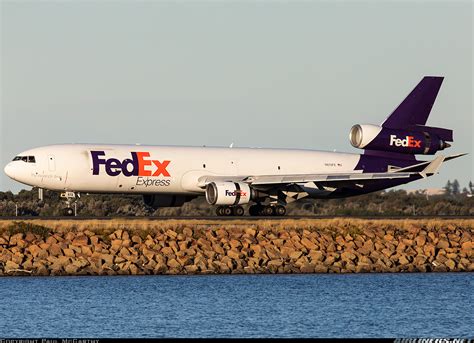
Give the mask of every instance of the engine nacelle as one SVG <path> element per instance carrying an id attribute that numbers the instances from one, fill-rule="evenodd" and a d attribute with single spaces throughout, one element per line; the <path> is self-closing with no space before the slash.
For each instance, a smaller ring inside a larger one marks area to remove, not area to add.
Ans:
<path id="1" fill-rule="evenodd" d="M 452 130 L 422 126 L 416 127 L 412 130 L 404 130 L 394 129 L 373 125 L 354 125 L 351 129 L 349 137 L 352 145 L 357 148 L 382 151 L 386 151 L 409 154 L 434 154 L 438 151 L 451 146 L 446 140 L 452 141 Z M 440 138 L 440 134 L 444 139 Z"/>
<path id="2" fill-rule="evenodd" d="M 157 195 L 159 194 L 143 194 L 143 200 L 146 205 L 156 209 L 164 207 L 180 207 L 186 202 L 190 201 L 196 197 L 194 196 L 167 194 Z"/>
<path id="3" fill-rule="evenodd" d="M 248 184 L 240 182 L 210 182 L 206 187 L 206 199 L 209 204 L 214 205 L 236 205 L 247 204 L 251 199 L 251 190 Z"/>

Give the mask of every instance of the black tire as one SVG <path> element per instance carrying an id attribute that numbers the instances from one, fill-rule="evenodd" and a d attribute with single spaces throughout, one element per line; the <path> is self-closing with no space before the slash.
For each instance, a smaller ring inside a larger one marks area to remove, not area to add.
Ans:
<path id="1" fill-rule="evenodd" d="M 271 206 L 267 205 L 269 206 L 264 206 L 262 209 L 261 214 L 264 216 L 272 216 L 274 214 L 274 210 L 273 206 Z"/>
<path id="2" fill-rule="evenodd" d="M 285 216 L 286 212 L 286 208 L 285 207 L 281 205 L 277 205 L 274 210 L 274 214 L 277 216 Z"/>
<path id="3" fill-rule="evenodd" d="M 222 208 L 223 207 L 219 206 L 215 209 L 217 210 L 215 211 L 217 216 L 221 216 L 223 215 L 222 212 Z"/>
<path id="4" fill-rule="evenodd" d="M 233 213 L 233 211 L 231 207 L 225 206 L 227 207 L 223 207 L 223 211 L 222 209 L 223 215 L 227 216 L 231 216 Z"/>
<path id="5" fill-rule="evenodd" d="M 233 215 L 238 216 L 243 216 L 244 212 L 245 212 L 242 206 L 237 206 L 233 208 Z"/>

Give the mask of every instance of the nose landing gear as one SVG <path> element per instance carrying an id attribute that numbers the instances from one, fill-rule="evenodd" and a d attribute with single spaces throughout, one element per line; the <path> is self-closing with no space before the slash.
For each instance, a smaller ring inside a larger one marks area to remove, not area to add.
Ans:
<path id="1" fill-rule="evenodd" d="M 61 198 L 65 198 L 66 200 L 66 208 L 64 208 L 62 212 L 64 216 L 77 216 L 77 208 L 76 197 L 76 193 L 72 192 L 64 192 L 66 193 L 61 193 Z M 73 209 L 71 206 L 71 202 L 73 203 L 74 207 Z M 78 199 L 80 197 L 79 192 L 77 195 Z"/>

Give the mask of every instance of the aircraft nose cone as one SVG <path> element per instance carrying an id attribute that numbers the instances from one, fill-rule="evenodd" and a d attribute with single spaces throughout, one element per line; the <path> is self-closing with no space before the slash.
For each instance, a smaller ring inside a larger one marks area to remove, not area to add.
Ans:
<path id="1" fill-rule="evenodd" d="M 12 163 L 10 163 L 6 165 L 4 169 L 5 174 L 11 178 L 14 179 L 14 166 L 13 168 Z"/>

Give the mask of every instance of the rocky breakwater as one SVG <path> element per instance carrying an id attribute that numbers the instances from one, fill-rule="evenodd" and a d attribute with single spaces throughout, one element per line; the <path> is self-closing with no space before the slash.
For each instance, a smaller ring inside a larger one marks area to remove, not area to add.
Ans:
<path id="1" fill-rule="evenodd" d="M 146 228 L 134 228 L 134 222 L 117 225 L 128 229 L 98 228 L 77 229 L 72 223 L 70 228 L 57 229 L 25 222 L 11 223 L 0 231 L 0 275 L 134 275 L 157 274 L 302 273 L 397 272 L 465 272 L 474 270 L 473 220 L 439 223 L 435 225 L 420 221 L 317 220 L 272 222 L 249 222 L 197 224 L 184 220 L 173 223 L 157 222 Z"/>

